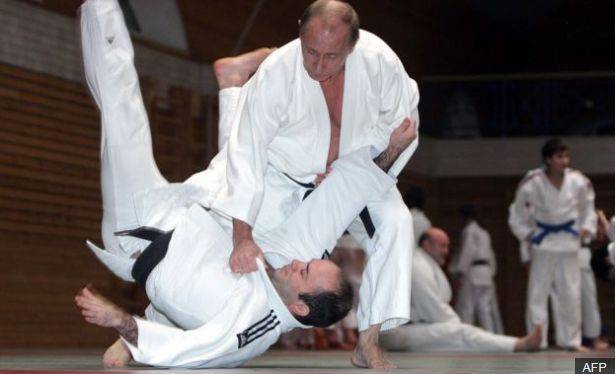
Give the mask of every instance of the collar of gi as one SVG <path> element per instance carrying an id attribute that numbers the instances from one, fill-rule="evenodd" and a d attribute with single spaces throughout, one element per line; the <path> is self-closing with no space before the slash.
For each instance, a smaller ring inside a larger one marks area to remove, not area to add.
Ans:
<path id="1" fill-rule="evenodd" d="M 259 259 L 257 259 L 258 272 L 263 281 L 266 286 L 267 293 L 271 309 L 273 309 L 275 313 L 278 317 L 281 323 L 283 332 L 296 328 L 311 328 L 311 326 L 304 325 L 295 319 L 286 306 L 280 297 L 272 283 L 265 269 L 263 262 Z"/>

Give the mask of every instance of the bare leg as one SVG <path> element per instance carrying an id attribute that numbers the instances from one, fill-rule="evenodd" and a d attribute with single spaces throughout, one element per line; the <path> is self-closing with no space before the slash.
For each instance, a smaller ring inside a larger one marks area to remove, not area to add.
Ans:
<path id="1" fill-rule="evenodd" d="M 385 354 L 378 344 L 378 340 L 380 328 L 381 325 L 371 325 L 368 329 L 360 332 L 357 345 L 351 357 L 351 363 L 355 366 L 363 368 L 390 369 L 396 368 L 397 367 L 389 362 Z"/>
<path id="2" fill-rule="evenodd" d="M 518 339 L 515 344 L 514 349 L 515 352 L 526 351 L 535 351 L 539 349 L 541 345 L 542 337 L 542 329 L 541 325 L 535 327 L 533 331 L 527 335 Z"/>
<path id="3" fill-rule="evenodd" d="M 216 60 L 213 65 L 214 71 L 220 90 L 231 87 L 242 87 L 250 77 L 257 69 L 261 63 L 274 49 L 270 48 L 261 48 L 250 52 L 233 57 L 228 57 Z"/>
<path id="4" fill-rule="evenodd" d="M 110 346 L 105 352 L 103 356 L 103 365 L 106 367 L 123 367 L 127 365 L 130 361 L 132 357 L 131 353 L 121 339 L 118 339 L 115 343 Z"/>

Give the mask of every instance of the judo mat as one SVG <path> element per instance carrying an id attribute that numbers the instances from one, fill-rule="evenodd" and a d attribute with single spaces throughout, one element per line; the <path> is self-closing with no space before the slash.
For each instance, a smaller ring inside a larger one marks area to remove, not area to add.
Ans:
<path id="1" fill-rule="evenodd" d="M 249 362 L 243 367 L 230 370 L 218 369 L 191 370 L 185 369 L 158 369 L 132 364 L 122 369 L 105 369 L 101 363 L 102 351 L 93 350 L 73 351 L 27 350 L 23 351 L 0 351 L 0 373 L 46 372 L 81 373 L 96 371 L 105 371 L 121 373 L 173 373 L 177 372 L 192 373 L 198 372 L 217 373 L 258 373 L 262 374 L 273 373 L 335 373 L 344 374 L 373 372 L 352 367 L 349 361 L 350 351 L 301 351 L 271 350 L 264 355 Z M 400 368 L 386 372 L 415 373 L 507 373 L 574 373 L 575 357 L 614 359 L 614 351 L 606 353 L 574 353 L 562 351 L 543 351 L 538 353 L 504 354 L 447 353 L 390 353 L 390 359 Z"/>

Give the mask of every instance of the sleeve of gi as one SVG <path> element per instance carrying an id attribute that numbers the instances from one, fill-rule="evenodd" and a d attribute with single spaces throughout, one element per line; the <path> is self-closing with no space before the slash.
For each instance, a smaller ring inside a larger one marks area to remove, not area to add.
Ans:
<path id="1" fill-rule="evenodd" d="M 383 171 L 372 161 L 368 146 L 342 157 L 333 163 L 332 172 L 306 199 L 293 213 L 284 224 L 269 232 L 260 241 L 265 244 L 261 246 L 266 253 L 270 251 L 283 253 L 292 250 L 298 251 L 292 258 L 307 260 L 313 258 L 320 258 L 324 250 L 333 248 L 344 231 L 365 206 L 368 202 L 381 196 L 395 185 L 397 180 Z"/>
<path id="2" fill-rule="evenodd" d="M 376 149 L 380 152 L 386 148 L 391 132 L 400 125 L 405 117 L 410 117 L 419 128 L 419 114 L 418 110 L 419 94 L 417 83 L 408 76 L 401 61 L 396 56 L 382 55 L 381 70 L 381 78 L 379 118 L 377 124 L 371 129 L 371 133 L 367 137 L 372 141 L 378 139 L 381 144 L 376 144 Z M 398 158 L 394 163 L 389 172 L 398 175 L 404 167 L 417 148 L 419 138 L 418 136 Z"/>
<path id="3" fill-rule="evenodd" d="M 241 109 L 234 118 L 226 152 L 227 160 L 225 177 L 226 181 L 211 208 L 226 216 L 239 219 L 253 227 L 262 202 L 264 185 L 264 174 L 268 159 L 268 147 L 276 134 L 281 122 L 286 118 L 285 104 L 284 79 L 278 75 L 269 74 L 267 69 L 260 69 L 243 87 L 238 106 Z"/>
<path id="4" fill-rule="evenodd" d="M 595 210 L 595 193 L 592 184 L 588 178 L 584 177 L 584 183 L 579 192 L 579 207 L 580 213 L 579 220 L 581 229 L 587 230 L 591 235 L 595 235 L 597 228 L 597 216 Z"/>
<path id="5" fill-rule="evenodd" d="M 513 233 L 521 242 L 525 241 L 534 230 L 530 214 L 531 194 L 531 183 L 527 181 L 521 183 L 516 192 L 514 200 L 509 208 L 509 216 L 508 223 Z"/>
<path id="6" fill-rule="evenodd" d="M 260 310 L 255 311 L 255 306 L 245 301 L 252 298 L 248 287 L 240 292 L 236 292 L 223 309 L 207 323 L 194 330 L 185 330 L 137 318 L 138 334 L 138 341 L 136 346 L 123 339 L 130 351 L 135 361 L 153 366 L 174 367 L 199 367 L 206 366 L 209 361 L 219 359 L 223 356 L 238 351 L 239 347 L 237 333 L 245 326 L 249 326 L 255 314 L 259 314 Z"/>

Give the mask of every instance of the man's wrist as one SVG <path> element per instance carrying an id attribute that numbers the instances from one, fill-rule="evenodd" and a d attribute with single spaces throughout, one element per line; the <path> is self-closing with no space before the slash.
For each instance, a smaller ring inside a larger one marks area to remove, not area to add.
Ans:
<path id="1" fill-rule="evenodd" d="M 234 248 L 242 242 L 246 240 L 253 242 L 252 231 L 252 227 L 244 221 L 233 218 L 233 240 Z"/>
<path id="2" fill-rule="evenodd" d="M 131 315 L 123 311 L 116 326 L 115 327 L 121 336 L 132 345 L 137 346 L 138 342 L 138 327 L 135 318 Z"/>

